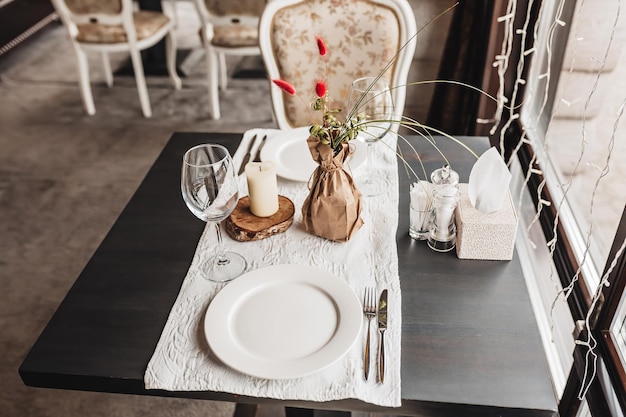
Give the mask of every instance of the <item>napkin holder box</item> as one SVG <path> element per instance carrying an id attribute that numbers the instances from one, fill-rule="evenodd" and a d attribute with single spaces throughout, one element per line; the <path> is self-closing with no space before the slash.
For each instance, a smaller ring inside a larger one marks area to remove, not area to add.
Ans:
<path id="1" fill-rule="evenodd" d="M 468 196 L 468 184 L 459 184 L 459 201 L 455 213 L 457 232 L 456 250 L 458 258 L 463 259 L 492 260 L 512 260 L 518 223 L 518 219 L 510 192 L 508 189 L 501 207 L 498 211 L 489 214 L 481 212 L 472 206 Z"/>

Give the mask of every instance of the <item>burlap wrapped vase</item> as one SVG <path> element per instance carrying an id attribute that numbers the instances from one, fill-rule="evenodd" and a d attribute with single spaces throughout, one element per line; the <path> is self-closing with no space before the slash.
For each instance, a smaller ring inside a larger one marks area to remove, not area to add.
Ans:
<path id="1" fill-rule="evenodd" d="M 336 154 L 330 146 L 322 143 L 314 136 L 310 136 L 307 140 L 308 147 L 314 160 L 319 164 L 309 181 L 309 193 L 302 207 L 303 220 L 305 228 L 308 232 L 333 241 L 347 241 L 364 224 L 360 216 L 362 195 L 356 186 L 351 175 L 345 171 L 343 165 L 349 154 L 349 144 L 343 144 L 340 150 Z"/>

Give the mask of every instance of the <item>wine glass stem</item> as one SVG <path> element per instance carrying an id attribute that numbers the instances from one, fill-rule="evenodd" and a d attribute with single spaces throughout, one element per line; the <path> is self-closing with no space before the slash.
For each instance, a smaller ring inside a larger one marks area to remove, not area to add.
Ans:
<path id="1" fill-rule="evenodd" d="M 365 182 L 369 184 L 373 182 L 373 169 L 372 165 L 373 157 L 373 151 L 372 142 L 368 142 L 367 145 L 367 171 L 366 180 Z"/>
<path id="2" fill-rule="evenodd" d="M 225 249 L 223 243 L 220 222 L 215 222 L 215 226 L 217 235 L 218 242 L 216 260 L 217 265 L 222 266 L 228 264 L 229 260 L 225 254 Z"/>

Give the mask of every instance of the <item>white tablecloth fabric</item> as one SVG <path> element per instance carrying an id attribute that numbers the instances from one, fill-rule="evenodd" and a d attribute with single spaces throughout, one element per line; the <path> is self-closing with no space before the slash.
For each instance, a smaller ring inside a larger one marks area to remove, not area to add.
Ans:
<path id="1" fill-rule="evenodd" d="M 241 374 L 224 365 L 215 358 L 204 339 L 203 320 L 209 302 L 225 284 L 213 283 L 201 277 L 197 266 L 204 252 L 213 250 L 217 241 L 213 225 L 207 226 L 199 242 L 196 253 L 153 355 L 145 372 L 145 385 L 147 389 L 160 389 L 174 391 L 217 391 L 243 395 L 283 399 L 321 401 L 354 398 L 382 406 L 401 406 L 401 298 L 396 241 L 396 232 L 398 221 L 398 177 L 395 151 L 396 139 L 388 136 L 384 140 L 387 144 L 377 143 L 373 167 L 378 175 L 384 175 L 391 184 L 386 194 L 376 197 L 364 197 L 362 214 L 365 224 L 347 243 L 337 243 L 311 235 L 304 230 L 300 208 L 308 192 L 307 184 L 279 179 L 279 193 L 291 199 L 296 207 L 294 222 L 288 231 L 263 240 L 252 242 L 237 242 L 224 233 L 224 241 L 226 248 L 243 254 L 248 261 L 248 271 L 274 264 L 307 264 L 326 270 L 348 283 L 361 300 L 365 286 L 375 286 L 378 294 L 384 288 L 389 289 L 389 327 L 386 333 L 386 378 L 384 383 L 376 383 L 376 361 L 372 361 L 369 381 L 363 379 L 363 356 L 367 322 L 364 317 L 361 337 L 344 358 L 320 372 L 301 378 L 285 380 L 266 380 Z M 268 142 L 278 130 L 254 129 L 245 133 L 240 146 L 233 158 L 238 168 L 254 134 L 268 134 Z M 375 356 L 379 335 L 372 320 L 372 352 Z M 240 195 L 248 195 L 245 174 L 240 177 Z M 366 174 L 363 166 L 353 173 L 357 179 Z"/>

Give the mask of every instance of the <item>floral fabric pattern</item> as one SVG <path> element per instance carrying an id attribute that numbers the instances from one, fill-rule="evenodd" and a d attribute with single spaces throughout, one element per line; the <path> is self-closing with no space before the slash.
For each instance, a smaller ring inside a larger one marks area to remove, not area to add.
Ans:
<path id="1" fill-rule="evenodd" d="M 315 86 L 318 80 L 326 80 L 329 93 L 333 100 L 330 107 L 344 109 L 350 89 L 351 83 L 354 79 L 379 74 L 393 57 L 400 47 L 399 21 L 393 10 L 383 5 L 366 0 L 308 0 L 283 9 L 277 12 L 273 19 L 271 36 L 273 49 L 281 79 L 288 80 L 296 89 L 299 96 L 307 102 L 315 101 Z M 315 121 L 316 116 L 305 106 L 299 98 L 282 93 L 288 119 L 292 127 L 306 126 Z M 315 39 L 316 35 L 322 37 L 328 48 L 328 75 L 324 60 L 320 59 Z M 394 69 L 393 64 L 382 77 L 391 83 Z"/>

